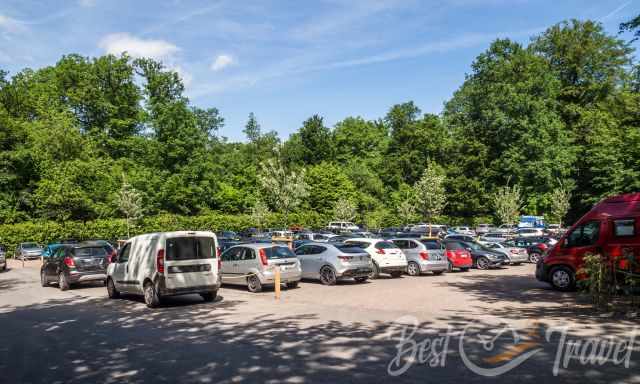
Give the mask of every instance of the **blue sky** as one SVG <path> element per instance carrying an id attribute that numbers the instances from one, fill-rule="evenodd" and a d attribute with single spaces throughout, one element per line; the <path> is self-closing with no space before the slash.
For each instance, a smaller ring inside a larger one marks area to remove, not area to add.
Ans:
<path id="1" fill-rule="evenodd" d="M 257 0 L 213 1 L 179 0 L 156 1 L 100 0 L 48 1 L 4 0 L 0 3 L 0 67 L 14 73 L 26 67 L 36 68 L 53 64 L 64 54 L 75 53 L 90 56 L 127 51 L 133 56 L 154 57 L 180 73 L 187 84 L 187 95 L 196 106 L 219 108 L 227 123 L 220 134 L 232 140 L 243 140 L 242 129 L 250 112 L 255 112 L 264 130 L 276 130 L 283 138 L 295 131 L 307 117 L 317 113 L 331 126 L 345 117 L 358 115 L 370 119 L 381 118 L 392 104 L 413 100 L 425 112 L 440 113 L 444 103 L 462 83 L 473 59 L 497 37 L 508 37 L 524 43 L 550 25 L 569 18 L 600 20 L 609 33 L 617 33 L 618 24 L 640 13 L 640 0 L 587 1 L 481 0 L 419 1 L 367 0 L 283 1 Z"/>

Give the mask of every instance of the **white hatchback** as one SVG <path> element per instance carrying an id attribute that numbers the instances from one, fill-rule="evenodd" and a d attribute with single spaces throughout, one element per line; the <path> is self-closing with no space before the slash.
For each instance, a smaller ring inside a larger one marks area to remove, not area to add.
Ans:
<path id="1" fill-rule="evenodd" d="M 400 248 L 391 241 L 381 239 L 369 238 L 352 238 L 344 241 L 345 244 L 353 245 L 363 249 L 371 256 L 372 262 L 372 269 L 371 278 L 378 278 L 381 273 L 389 274 L 395 278 L 399 277 L 407 270 L 407 261 L 406 257 Z"/>

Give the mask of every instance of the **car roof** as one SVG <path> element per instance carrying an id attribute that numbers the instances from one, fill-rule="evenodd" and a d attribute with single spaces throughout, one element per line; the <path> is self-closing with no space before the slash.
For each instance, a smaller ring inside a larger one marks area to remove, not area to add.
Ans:
<path id="1" fill-rule="evenodd" d="M 374 242 L 383 241 L 387 241 L 387 240 L 379 238 L 361 238 L 355 237 L 357 238 L 351 238 L 344 240 L 347 241 L 356 241 L 369 242 L 373 243 Z"/>

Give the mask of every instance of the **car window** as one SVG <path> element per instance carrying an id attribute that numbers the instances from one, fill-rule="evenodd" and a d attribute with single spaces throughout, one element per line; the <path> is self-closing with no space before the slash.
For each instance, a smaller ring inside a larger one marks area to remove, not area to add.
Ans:
<path id="1" fill-rule="evenodd" d="M 436 250 L 441 249 L 441 245 L 436 241 L 425 241 L 423 240 L 422 242 L 428 250 Z"/>
<path id="2" fill-rule="evenodd" d="M 566 245 L 568 247 L 580 247 L 594 245 L 598 240 L 599 236 L 600 222 L 598 221 L 591 221 L 575 228 L 567 238 Z"/>
<path id="3" fill-rule="evenodd" d="M 214 249 L 214 239 L 210 237 L 197 237 L 182 237 L 168 238 L 166 241 L 166 260 L 170 261 L 175 260 L 185 260 L 202 259 L 215 258 L 216 253 Z"/>
<path id="4" fill-rule="evenodd" d="M 295 254 L 288 247 L 282 246 L 275 246 L 268 248 L 264 248 L 265 253 L 267 257 L 267 259 L 273 259 L 294 258 Z"/>
<path id="5" fill-rule="evenodd" d="M 302 245 L 304 246 L 301 246 L 296 249 L 295 249 L 294 253 L 299 256 L 302 255 L 307 255 L 307 254 L 309 250 L 310 246 Z"/>
<path id="6" fill-rule="evenodd" d="M 242 247 L 233 247 L 226 250 L 221 256 L 221 260 L 224 261 L 231 261 L 238 260 L 239 253 L 242 251 Z"/>
<path id="7" fill-rule="evenodd" d="M 256 259 L 256 254 L 254 250 L 249 248 L 244 248 L 244 252 L 240 255 L 242 257 L 239 259 L 244 260 L 252 260 Z"/>
<path id="8" fill-rule="evenodd" d="M 392 242 L 390 241 L 380 241 L 375 244 L 375 248 L 378 249 L 398 249 L 398 246 Z"/>
<path id="9" fill-rule="evenodd" d="M 344 244 L 342 245 L 337 245 L 336 248 L 340 250 L 343 253 L 347 253 L 356 254 L 361 253 L 364 251 L 360 248 L 349 244 Z"/>
<path id="10" fill-rule="evenodd" d="M 462 250 L 464 249 L 463 245 L 457 242 L 447 242 L 445 245 L 446 249 L 449 250 Z"/>
<path id="11" fill-rule="evenodd" d="M 353 246 L 362 248 L 364 249 L 368 247 L 370 243 L 358 241 L 346 241 L 345 243 Z"/>
<path id="12" fill-rule="evenodd" d="M 614 220 L 614 235 L 617 237 L 624 237 L 635 236 L 635 219 L 624 219 L 622 220 Z"/>
<path id="13" fill-rule="evenodd" d="M 123 263 L 128 261 L 131 247 L 131 244 L 125 244 L 125 245 L 121 250 L 118 256 L 118 263 Z"/>
<path id="14" fill-rule="evenodd" d="M 408 241 L 404 240 L 392 240 L 392 241 L 398 248 L 403 249 L 407 249 L 408 247 Z"/>
<path id="15" fill-rule="evenodd" d="M 106 257 L 107 255 L 105 248 L 101 247 L 90 247 L 85 248 L 76 248 L 75 251 L 75 257 L 89 258 L 93 258 Z"/>

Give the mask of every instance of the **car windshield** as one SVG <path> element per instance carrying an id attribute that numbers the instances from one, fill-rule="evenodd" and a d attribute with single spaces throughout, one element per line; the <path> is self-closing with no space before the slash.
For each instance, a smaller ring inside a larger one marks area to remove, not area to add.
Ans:
<path id="1" fill-rule="evenodd" d="M 294 258 L 296 257 L 294 253 L 287 247 L 283 246 L 273 246 L 275 247 L 265 248 L 264 249 L 267 259 L 275 259 Z"/>
<path id="2" fill-rule="evenodd" d="M 215 258 L 216 253 L 214 249 L 214 240 L 210 237 L 177 237 L 175 238 L 170 238 L 166 240 L 166 260 L 185 260 L 202 259 Z"/>
<path id="3" fill-rule="evenodd" d="M 101 247 L 89 247 L 85 248 L 77 248 L 75 251 L 75 257 L 92 258 L 105 257 L 107 256 L 107 252 L 105 248 Z"/>
<path id="4" fill-rule="evenodd" d="M 436 250 L 441 248 L 439 243 L 436 241 L 424 241 L 424 240 L 420 242 L 423 244 L 424 244 L 427 249 L 432 250 Z"/>
<path id="5" fill-rule="evenodd" d="M 30 249 L 39 248 L 38 244 L 36 243 L 23 243 L 22 246 L 23 249 Z"/>

